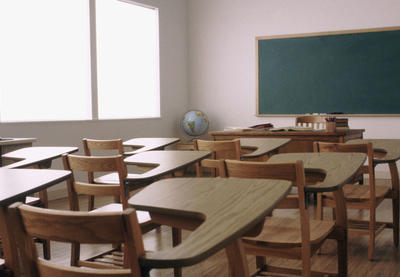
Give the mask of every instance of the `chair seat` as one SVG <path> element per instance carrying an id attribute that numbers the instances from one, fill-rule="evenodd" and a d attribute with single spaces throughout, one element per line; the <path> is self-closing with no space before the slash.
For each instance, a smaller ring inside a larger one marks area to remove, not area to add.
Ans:
<path id="1" fill-rule="evenodd" d="M 347 184 L 343 187 L 343 191 L 345 200 L 350 201 L 357 202 L 368 201 L 370 198 L 370 189 L 368 185 L 361 185 Z M 385 197 L 388 193 L 390 191 L 390 187 L 386 186 L 375 186 L 375 194 L 377 199 L 381 199 Z M 327 192 L 322 194 L 328 198 L 333 199 L 334 197 L 332 192 Z"/>
<path id="2" fill-rule="evenodd" d="M 108 212 L 119 212 L 123 211 L 123 209 L 122 204 L 116 203 L 112 203 L 108 204 L 91 211 L 91 213 Z M 149 213 L 145 211 L 136 211 L 136 212 L 138 219 L 140 225 L 145 224 L 151 222 L 151 218 Z"/>
<path id="3" fill-rule="evenodd" d="M 267 217 L 264 224 L 264 227 L 260 234 L 256 237 L 244 237 L 243 241 L 250 244 L 264 246 L 288 246 L 292 247 L 301 246 L 301 230 L 300 219 L 283 218 L 275 217 Z M 336 222 L 330 221 L 310 220 L 310 241 L 312 245 L 320 242 L 328 236 L 334 228 Z"/>

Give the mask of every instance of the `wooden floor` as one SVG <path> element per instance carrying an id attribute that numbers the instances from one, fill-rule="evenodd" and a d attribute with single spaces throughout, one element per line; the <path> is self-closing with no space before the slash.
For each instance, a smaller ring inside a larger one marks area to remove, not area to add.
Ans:
<path id="1" fill-rule="evenodd" d="M 348 268 L 349 276 L 376 277 L 400 277 L 400 251 L 393 244 L 392 231 L 388 229 L 383 231 L 378 237 L 376 241 L 376 259 L 373 261 L 368 261 L 367 257 L 368 249 L 368 237 L 349 234 L 348 257 Z M 224 251 L 220 251 L 210 258 L 203 262 L 197 265 L 183 269 L 183 276 L 188 277 L 206 276 L 211 277 L 228 276 L 227 269 L 227 263 Z M 322 254 L 313 258 L 313 270 L 335 272 L 337 268 L 335 242 L 329 241 L 324 245 Z M 154 230 L 144 235 L 145 248 L 149 251 L 155 251 L 165 247 L 171 247 L 171 235 L 170 228 L 166 227 L 162 227 L 158 230 Z M 58 243 L 52 243 L 52 259 L 65 263 L 69 263 L 69 245 Z M 391 220 L 391 202 L 386 200 L 378 210 L 378 220 Z M 275 259 L 268 259 L 267 262 L 276 265 L 295 266 L 300 266 L 300 263 L 296 261 Z M 82 256 L 89 256 L 106 247 L 83 246 Z M 54 201 L 50 203 L 50 208 L 61 209 L 68 209 L 68 203 L 66 199 Z M 151 276 L 173 276 L 173 270 L 151 270 Z M 349 217 L 358 218 L 368 218 L 368 212 L 349 211 Z M 252 273 L 255 269 L 255 259 L 252 257 L 248 257 L 249 267 Z M 296 212 L 278 211 L 274 214 L 283 213 L 288 216 L 296 216 Z M 101 199 L 96 202 L 96 206 L 108 201 L 108 199 Z M 86 202 L 83 198 L 81 209 L 85 209 Z M 325 208 L 327 218 L 331 214 L 329 210 Z M 184 238 L 190 232 L 184 232 Z"/>

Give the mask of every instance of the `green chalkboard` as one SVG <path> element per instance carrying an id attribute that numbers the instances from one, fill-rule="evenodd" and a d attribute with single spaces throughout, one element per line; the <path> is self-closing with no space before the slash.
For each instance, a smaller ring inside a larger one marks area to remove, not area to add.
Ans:
<path id="1" fill-rule="evenodd" d="M 261 116 L 267 115 L 341 112 L 348 115 L 400 115 L 400 27 L 392 28 L 295 35 L 297 36 L 258 37 L 256 41 L 257 51 L 257 114 Z"/>

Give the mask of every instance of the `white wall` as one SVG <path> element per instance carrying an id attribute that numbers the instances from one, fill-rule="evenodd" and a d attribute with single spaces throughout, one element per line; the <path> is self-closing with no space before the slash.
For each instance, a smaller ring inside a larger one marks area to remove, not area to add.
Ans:
<path id="1" fill-rule="evenodd" d="M 290 0 L 188 0 L 189 60 L 189 74 L 190 108 L 197 108 L 207 113 L 210 121 L 210 130 L 220 130 L 227 126 L 249 126 L 257 123 L 272 122 L 276 126 L 289 126 L 294 124 L 294 117 L 256 117 L 255 36 L 333 31 L 342 30 L 394 26 L 400 26 L 400 0 L 304 0 L 300 1 Z M 400 138 L 400 118 L 365 117 L 361 118 L 353 117 L 348 120 L 351 128 L 365 128 L 364 138 Z"/>
<path id="2" fill-rule="evenodd" d="M 160 53 L 161 105 L 161 118 L 155 119 L 117 120 L 58 122 L 7 123 L 0 123 L 0 137 L 30 137 L 39 138 L 35 146 L 79 146 L 82 150 L 81 141 L 82 137 L 99 138 L 121 138 L 125 140 L 130 138 L 148 136 L 175 136 L 179 135 L 178 123 L 182 115 L 187 109 L 188 104 L 187 83 L 187 41 L 186 0 L 139 0 L 138 2 L 159 8 L 160 24 Z"/>

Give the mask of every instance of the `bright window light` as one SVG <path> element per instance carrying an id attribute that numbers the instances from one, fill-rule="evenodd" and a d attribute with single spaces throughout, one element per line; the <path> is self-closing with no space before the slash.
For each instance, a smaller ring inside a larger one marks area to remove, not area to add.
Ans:
<path id="1" fill-rule="evenodd" d="M 72 0 L 0 0 L 0 122 L 40 121 L 140 118 L 160 117 L 159 43 L 158 9 L 131 2 L 115 0 L 104 1 Z M 89 2 L 96 5 L 90 7 Z"/>
<path id="2" fill-rule="evenodd" d="M 160 117 L 159 58 L 158 10 L 131 3 L 127 1 L 96 1 L 97 65 L 98 93 L 98 107 L 99 119 L 133 118 L 146 117 Z"/>
<path id="3" fill-rule="evenodd" d="M 0 8 L 0 122 L 25 121 L 80 120 L 85 119 L 91 119 L 90 56 L 89 8 L 88 1 L 76 0 L 1 0 Z"/>

